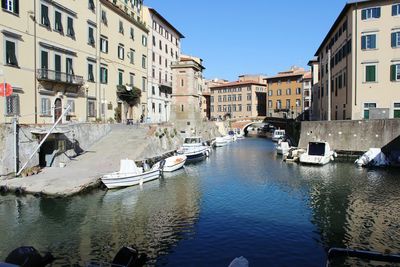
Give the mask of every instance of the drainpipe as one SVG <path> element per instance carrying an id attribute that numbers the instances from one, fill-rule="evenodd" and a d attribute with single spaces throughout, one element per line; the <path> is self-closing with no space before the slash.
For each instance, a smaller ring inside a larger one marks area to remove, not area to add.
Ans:
<path id="1" fill-rule="evenodd" d="M 329 48 L 328 53 L 328 84 L 327 88 L 328 90 L 327 94 L 328 102 L 328 108 L 327 106 L 328 112 L 328 116 L 327 120 L 330 121 L 331 121 L 331 51 Z"/>
<path id="2" fill-rule="evenodd" d="M 358 66 L 357 62 L 358 58 L 357 59 L 358 51 L 358 11 L 358 2 L 356 2 L 355 5 L 356 10 L 355 11 L 355 34 L 353 35 L 355 39 L 355 47 L 351 49 L 353 50 L 355 54 L 355 65 L 354 63 L 355 69 L 355 77 L 354 90 L 355 92 L 354 96 L 355 100 L 354 101 L 354 105 L 357 106 L 357 70 Z M 353 116 L 350 117 L 353 118 Z"/>
<path id="3" fill-rule="evenodd" d="M 37 15 L 36 4 L 37 0 L 34 0 L 34 100 L 34 114 L 35 124 L 39 123 L 38 122 L 38 118 L 37 113 L 38 115 L 37 108 L 37 80 L 36 76 L 37 70 Z"/>

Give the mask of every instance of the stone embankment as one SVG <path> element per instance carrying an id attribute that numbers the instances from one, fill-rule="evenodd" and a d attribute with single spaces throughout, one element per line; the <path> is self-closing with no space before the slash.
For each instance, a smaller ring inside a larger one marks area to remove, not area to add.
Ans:
<path id="1" fill-rule="evenodd" d="M 119 169 L 120 160 L 126 158 L 132 159 L 140 162 L 144 159 L 150 159 L 159 158 L 166 154 L 176 150 L 182 143 L 183 138 L 172 125 L 168 126 L 140 126 L 142 127 L 121 125 L 112 127 L 112 129 L 106 136 L 86 150 L 80 155 L 67 162 L 65 168 L 54 167 L 42 169 L 40 173 L 36 175 L 26 177 L 0 180 L 0 187 L 6 191 L 56 197 L 64 197 L 74 195 L 100 186 L 101 182 L 100 180 L 101 176 L 107 173 L 113 172 Z M 202 136 L 206 139 L 211 139 L 218 135 L 218 131 L 216 126 L 212 124 L 206 124 L 200 131 Z"/>

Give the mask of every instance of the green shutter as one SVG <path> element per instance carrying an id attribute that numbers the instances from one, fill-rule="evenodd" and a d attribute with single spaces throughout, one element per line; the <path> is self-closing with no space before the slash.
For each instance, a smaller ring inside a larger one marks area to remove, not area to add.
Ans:
<path id="1" fill-rule="evenodd" d="M 394 118 L 400 118 L 400 110 L 394 110 Z"/>
<path id="2" fill-rule="evenodd" d="M 366 66 L 366 82 L 375 82 L 376 80 L 376 66 L 372 65 L 370 66 Z"/>
<path id="3" fill-rule="evenodd" d="M 397 37 L 396 34 L 397 36 L 396 32 L 395 32 L 391 34 L 391 47 L 393 48 L 397 46 L 396 41 L 397 41 L 396 38 Z"/>
<path id="4" fill-rule="evenodd" d="M 367 10 L 362 10 L 362 20 L 365 20 L 366 18 L 366 16 Z"/>
<path id="5" fill-rule="evenodd" d="M 396 65 L 391 65 L 390 72 L 390 80 L 392 81 L 396 81 Z"/>
<path id="6" fill-rule="evenodd" d="M 364 119 L 369 119 L 369 110 L 364 110 Z"/>

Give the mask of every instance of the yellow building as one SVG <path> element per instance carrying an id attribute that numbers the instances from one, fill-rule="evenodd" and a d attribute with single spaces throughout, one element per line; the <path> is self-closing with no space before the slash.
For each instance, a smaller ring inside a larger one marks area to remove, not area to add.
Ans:
<path id="1" fill-rule="evenodd" d="M 103 0 L 73 1 L 64 0 L 52 1 L 31 0 L 31 1 L 11 0 L 2 2 L 0 21 L 0 29 L 2 37 L 0 48 L 4 53 L 0 58 L 0 79 L 12 85 L 14 93 L 0 102 L 0 114 L 4 122 L 9 122 L 15 116 L 19 116 L 20 123 L 52 123 L 58 119 L 67 106 L 71 106 L 71 110 L 62 119 L 62 123 L 92 121 L 99 118 L 105 121 L 114 118 L 114 110 L 119 101 L 116 95 L 116 85 L 120 83 L 122 71 L 122 83 L 145 89 L 142 85 L 147 78 L 147 46 L 147 29 L 141 19 L 141 1 Z M 130 56 L 135 51 L 132 64 Z M 146 103 L 145 93 L 141 102 Z M 122 117 L 128 112 L 122 110 Z M 132 80 L 130 74 L 137 78 Z M 122 34 L 120 26 L 124 28 Z M 135 39 L 131 38 L 133 32 Z"/>
<path id="2" fill-rule="evenodd" d="M 270 77 L 266 78 L 268 85 L 267 108 L 267 117 L 296 118 L 303 113 L 303 84 L 302 80 L 305 73 L 306 73 L 304 69 L 296 67 L 292 67 L 290 70 L 286 71 L 280 72 L 275 76 Z"/>

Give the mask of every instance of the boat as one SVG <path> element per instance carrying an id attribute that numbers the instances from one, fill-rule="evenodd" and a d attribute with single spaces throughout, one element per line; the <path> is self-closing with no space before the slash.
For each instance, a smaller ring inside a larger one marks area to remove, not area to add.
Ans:
<path id="1" fill-rule="evenodd" d="M 364 167 L 368 166 L 381 167 L 387 166 L 390 164 L 389 161 L 386 156 L 381 150 L 380 148 L 370 148 L 369 150 L 358 159 L 354 163 L 359 167 Z"/>
<path id="2" fill-rule="evenodd" d="M 276 151 L 278 155 L 284 155 L 288 153 L 290 149 L 290 147 L 289 142 L 281 140 L 279 140 L 277 145 L 276 146 Z"/>
<path id="3" fill-rule="evenodd" d="M 285 134 L 285 130 L 283 130 L 277 129 L 279 130 L 274 130 L 272 137 L 272 141 L 277 142 L 281 139 L 284 138 Z"/>
<path id="4" fill-rule="evenodd" d="M 133 186 L 145 183 L 159 178 L 163 167 L 164 161 L 156 163 L 152 168 L 148 168 L 147 164 L 144 164 L 143 169 L 138 167 L 133 160 L 125 159 L 121 160 L 120 167 L 120 171 L 109 174 L 104 175 L 101 179 L 102 181 L 108 189 L 112 189 L 122 187 L 126 187 Z"/>
<path id="5" fill-rule="evenodd" d="M 320 165 L 324 165 L 328 163 L 332 160 L 337 156 L 335 152 L 331 150 L 329 144 L 326 142 L 309 142 L 306 153 L 302 154 L 299 159 L 300 163 L 307 164 Z"/>
<path id="6" fill-rule="evenodd" d="M 227 139 L 223 137 L 216 137 L 214 145 L 217 147 L 222 147 L 227 145 L 228 143 Z"/>
<path id="7" fill-rule="evenodd" d="M 165 172 L 173 172 L 183 167 L 187 159 L 188 158 L 184 155 L 176 155 L 178 156 L 173 156 L 165 159 L 165 163 L 163 168 L 162 171 Z"/>
<path id="8" fill-rule="evenodd" d="M 293 148 L 290 148 L 287 154 L 283 155 L 283 161 L 287 162 L 288 163 L 295 163 L 299 162 L 299 159 L 302 154 L 306 153 L 306 150 L 299 148 L 295 147 L 291 147 Z"/>
<path id="9" fill-rule="evenodd" d="M 210 152 L 210 147 L 205 143 L 201 137 L 188 137 L 184 139 L 184 142 L 182 146 L 177 152 L 180 155 L 185 155 L 187 158 L 187 160 L 193 160 L 200 159 L 206 157 L 208 157 Z"/>

